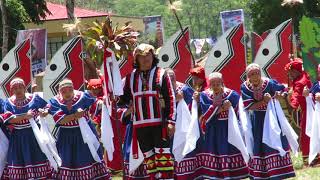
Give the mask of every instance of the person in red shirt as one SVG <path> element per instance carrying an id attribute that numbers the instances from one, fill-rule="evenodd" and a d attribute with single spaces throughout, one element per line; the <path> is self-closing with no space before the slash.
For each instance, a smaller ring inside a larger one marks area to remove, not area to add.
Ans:
<path id="1" fill-rule="evenodd" d="M 95 102 L 90 108 L 90 114 L 91 118 L 95 125 L 99 136 L 100 136 L 101 128 L 100 130 L 101 122 L 101 112 L 103 101 L 103 84 L 101 79 L 90 79 L 88 82 L 87 89 L 91 91 L 93 95 L 94 96 L 96 97 L 96 101 Z"/>
<path id="2" fill-rule="evenodd" d="M 309 153 L 309 146 L 310 140 L 308 136 L 306 134 L 306 101 L 305 97 L 308 93 L 308 92 L 312 85 L 312 83 L 308 74 L 304 71 L 303 67 L 303 63 L 301 59 L 299 58 L 295 58 L 295 59 L 286 65 L 285 69 L 288 73 L 289 78 L 291 82 L 292 94 L 288 96 L 288 100 L 292 108 L 296 110 L 296 111 L 301 110 L 300 117 L 299 116 L 300 121 L 300 125 L 301 129 L 300 134 L 300 146 L 305 164 Z"/>

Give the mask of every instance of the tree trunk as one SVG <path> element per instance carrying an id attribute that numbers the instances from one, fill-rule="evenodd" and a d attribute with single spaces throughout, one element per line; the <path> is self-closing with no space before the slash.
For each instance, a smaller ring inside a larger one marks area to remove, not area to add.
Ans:
<path id="1" fill-rule="evenodd" d="M 75 6 L 75 0 L 66 0 L 66 7 L 68 18 L 69 21 L 72 22 L 75 20 L 74 10 Z"/>
<path id="2" fill-rule="evenodd" d="M 3 27 L 2 34 L 3 32 L 2 37 L 3 35 L 2 40 L 2 59 L 3 59 L 5 55 L 6 55 L 8 51 L 9 35 L 9 31 L 7 19 L 7 13 L 6 4 L 6 0 L 0 0 L 0 5 L 2 20 L 2 29 Z"/>

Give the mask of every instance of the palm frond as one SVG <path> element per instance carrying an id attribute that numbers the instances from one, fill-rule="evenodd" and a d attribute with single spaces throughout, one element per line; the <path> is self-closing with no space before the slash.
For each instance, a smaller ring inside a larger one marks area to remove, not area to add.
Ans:
<path id="1" fill-rule="evenodd" d="M 130 51 L 133 51 L 136 46 L 137 42 L 137 38 L 139 34 L 134 28 L 131 24 L 131 22 L 126 22 L 123 26 L 119 27 L 117 25 L 113 25 L 111 19 L 108 15 L 105 20 L 101 22 L 96 21 L 91 24 L 93 25 L 86 25 L 82 28 L 81 33 L 85 43 L 85 48 L 89 54 L 92 60 L 94 60 L 99 66 L 103 62 L 101 58 L 102 58 L 103 50 L 104 48 L 108 48 L 112 49 L 115 53 L 116 57 L 120 57 L 123 55 L 129 54 Z"/>

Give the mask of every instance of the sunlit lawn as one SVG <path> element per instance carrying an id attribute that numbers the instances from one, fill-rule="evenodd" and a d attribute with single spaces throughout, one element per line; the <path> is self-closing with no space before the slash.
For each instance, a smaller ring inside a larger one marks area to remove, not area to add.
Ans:
<path id="1" fill-rule="evenodd" d="M 296 157 L 292 156 L 292 160 L 294 165 L 294 167 L 296 171 L 296 177 L 291 179 L 294 180 L 319 180 L 320 178 L 320 167 L 313 167 L 303 168 L 303 163 L 301 155 L 298 156 L 300 157 Z"/>

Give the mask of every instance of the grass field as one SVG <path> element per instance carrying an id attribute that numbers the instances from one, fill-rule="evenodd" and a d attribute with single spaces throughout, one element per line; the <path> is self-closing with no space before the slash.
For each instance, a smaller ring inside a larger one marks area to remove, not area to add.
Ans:
<path id="1" fill-rule="evenodd" d="M 296 177 L 294 178 L 289 179 L 291 180 L 320 180 L 320 167 L 311 167 L 305 168 L 303 167 L 303 163 L 301 155 L 297 156 L 299 157 L 292 156 L 292 159 L 296 174 Z M 119 177 L 114 177 L 111 179 L 116 180 L 122 180 L 122 177 L 117 176 Z"/>
<path id="2" fill-rule="evenodd" d="M 297 156 L 299 157 L 292 156 L 292 159 L 294 167 L 296 171 L 296 176 L 295 178 L 291 178 L 291 180 L 320 180 L 320 167 L 309 167 L 305 168 L 303 167 L 303 163 L 301 155 Z"/>

